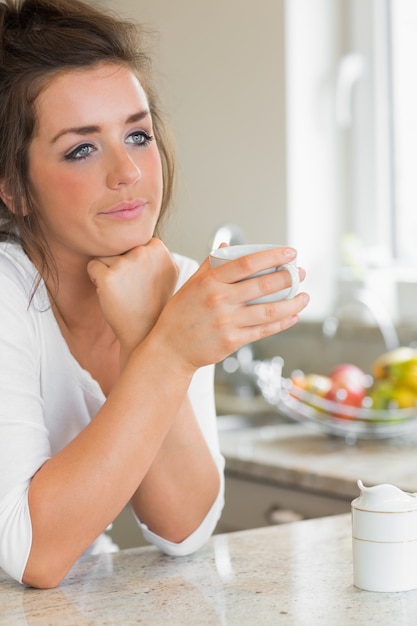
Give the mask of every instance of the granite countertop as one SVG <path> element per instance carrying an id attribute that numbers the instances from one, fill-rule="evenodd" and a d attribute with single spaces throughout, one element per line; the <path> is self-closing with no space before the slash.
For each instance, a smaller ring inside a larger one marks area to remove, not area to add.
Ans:
<path id="1" fill-rule="evenodd" d="M 214 536 L 200 551 L 188 557 L 173 558 L 163 555 L 153 547 L 131 549 L 108 555 L 82 557 L 58 588 L 46 591 L 24 588 L 0 572 L 0 626 L 103 626 L 143 624 L 155 626 L 169 624 L 173 626 L 239 626 L 250 625 L 333 626 L 338 623 L 347 626 L 361 624 L 387 626 L 415 623 L 417 611 L 417 590 L 399 593 L 375 593 L 358 590 L 353 585 L 351 545 L 351 523 L 349 514 L 303 521 L 284 525 Z"/>
<path id="2" fill-rule="evenodd" d="M 340 498 L 352 499 L 358 496 L 357 480 L 361 479 L 366 484 L 393 483 L 405 491 L 417 492 L 417 442 L 415 437 L 402 439 L 358 440 L 355 445 L 347 445 L 342 437 L 329 436 L 303 424 L 289 422 L 269 417 L 266 423 L 261 413 L 258 419 L 253 419 L 250 427 L 234 429 L 222 429 L 222 418 L 219 418 L 220 446 L 225 457 L 227 471 L 245 477 L 259 479 L 285 486 L 323 493 Z"/>

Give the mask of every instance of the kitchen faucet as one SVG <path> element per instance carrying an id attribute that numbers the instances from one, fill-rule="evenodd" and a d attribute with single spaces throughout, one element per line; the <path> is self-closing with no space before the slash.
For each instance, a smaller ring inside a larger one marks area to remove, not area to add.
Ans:
<path id="1" fill-rule="evenodd" d="M 225 223 L 217 228 L 212 238 L 210 247 L 210 251 L 218 248 L 221 243 L 225 243 L 229 245 L 238 245 L 246 243 L 244 234 L 240 227 L 235 224 L 231 223 Z"/>
<path id="2" fill-rule="evenodd" d="M 334 308 L 334 313 L 325 318 L 322 327 L 323 335 L 327 338 L 333 338 L 337 332 L 342 312 L 353 305 L 359 305 L 370 313 L 374 320 L 384 340 L 386 350 L 391 351 L 398 347 L 400 343 L 394 324 L 385 306 L 371 290 L 364 288 L 359 288 L 342 294 L 339 298 Z"/>

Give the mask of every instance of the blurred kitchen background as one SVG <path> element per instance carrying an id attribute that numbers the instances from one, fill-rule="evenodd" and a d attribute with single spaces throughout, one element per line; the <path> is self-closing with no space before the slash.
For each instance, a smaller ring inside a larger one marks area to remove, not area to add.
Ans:
<path id="1" fill-rule="evenodd" d="M 286 377 L 295 369 L 326 374 L 336 363 L 351 362 L 368 371 L 377 356 L 398 346 L 417 346 L 417 177 L 414 171 L 417 130 L 417 92 L 415 66 L 417 55 L 417 3 L 413 0 L 218 0 L 199 2 L 193 0 L 94 0 L 98 4 L 145 23 L 154 31 L 150 44 L 158 86 L 176 142 L 179 167 L 176 201 L 163 235 L 171 249 L 203 261 L 216 241 L 286 243 L 299 249 L 298 263 L 308 271 L 304 286 L 312 301 L 296 327 L 246 349 L 216 369 L 218 414 L 265 415 L 265 407 L 244 368 L 252 360 L 281 356 Z M 301 511 L 301 517 L 340 511 L 337 507 L 326 507 L 319 497 L 338 501 L 348 511 L 350 499 L 356 495 L 356 480 L 391 478 L 369 474 L 370 467 L 392 466 L 382 442 L 358 442 L 356 463 L 363 473 L 340 477 L 340 466 L 348 467 L 354 453 L 343 440 L 298 438 L 307 454 L 297 454 L 298 474 L 291 484 L 289 466 L 275 466 L 295 446 L 293 438 L 269 454 L 268 462 L 248 458 L 256 446 L 251 438 L 238 445 L 239 432 L 232 442 L 223 438 L 229 489 L 226 501 L 238 511 L 227 528 L 255 526 L 243 502 L 255 503 L 262 490 L 272 486 L 271 503 L 280 489 L 291 490 L 290 504 L 249 506 L 261 514 L 259 522 L 275 523 L 262 510 L 300 512 L 298 502 L 315 496 L 314 513 Z M 337 460 L 331 470 L 322 470 L 320 463 L 330 454 Z M 315 458 L 327 482 L 322 484 L 313 472 Z M 258 485 L 255 492 L 239 481 L 248 477 Z M 401 474 L 396 484 L 417 491 Z"/>
<path id="2" fill-rule="evenodd" d="M 305 287 L 312 299 L 302 318 L 311 331 L 338 307 L 338 300 L 365 287 L 397 326 L 414 326 L 417 301 L 416 180 L 413 157 L 417 122 L 417 94 L 414 62 L 417 57 L 417 4 L 412 0 L 222 0 L 208 2 L 151 0 L 96 0 L 99 4 L 146 23 L 154 32 L 151 45 L 158 84 L 176 142 L 179 165 L 178 189 L 175 206 L 165 226 L 165 238 L 171 248 L 202 261 L 209 252 L 216 230 L 226 223 L 238 226 L 246 242 L 274 242 L 290 244 L 299 249 L 299 262 L 308 272 Z M 356 311 L 344 311 L 374 325 L 374 315 L 359 304 Z M 266 348 L 276 352 L 284 338 L 279 336 Z"/>

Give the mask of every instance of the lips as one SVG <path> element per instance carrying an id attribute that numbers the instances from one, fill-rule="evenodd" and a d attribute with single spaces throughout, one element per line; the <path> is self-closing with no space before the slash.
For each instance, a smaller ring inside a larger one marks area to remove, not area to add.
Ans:
<path id="1" fill-rule="evenodd" d="M 108 211 L 101 212 L 99 215 L 106 217 L 118 219 L 134 219 L 138 217 L 142 214 L 145 209 L 147 202 L 143 200 L 134 200 L 130 201 L 126 201 L 119 204 Z"/>

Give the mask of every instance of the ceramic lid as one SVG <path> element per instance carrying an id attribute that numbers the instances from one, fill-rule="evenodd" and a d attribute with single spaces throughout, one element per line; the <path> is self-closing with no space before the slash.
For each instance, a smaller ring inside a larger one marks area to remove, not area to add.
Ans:
<path id="1" fill-rule="evenodd" d="M 352 507 L 365 511 L 402 512 L 413 510 L 417 510 L 417 494 L 405 492 L 393 485 L 387 484 L 382 484 L 371 487 L 365 487 L 360 479 L 357 483 L 360 490 L 360 496 L 352 501 Z"/>

